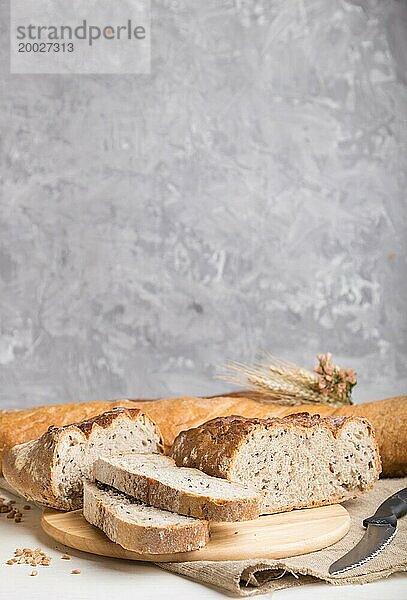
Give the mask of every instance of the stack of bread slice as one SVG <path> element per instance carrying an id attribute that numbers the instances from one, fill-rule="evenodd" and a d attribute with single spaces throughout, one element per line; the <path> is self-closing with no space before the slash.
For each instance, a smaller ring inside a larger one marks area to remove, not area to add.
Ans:
<path id="1" fill-rule="evenodd" d="M 85 482 L 83 512 L 87 520 L 104 531 L 108 537 L 125 548 L 139 553 L 162 554 L 195 550 L 205 546 L 209 539 L 209 521 L 240 521 L 254 519 L 259 516 L 261 507 L 261 496 L 259 492 L 243 485 L 207 475 L 197 469 L 177 467 L 173 458 L 158 454 L 125 453 L 118 455 L 99 459 L 94 463 L 93 474 L 94 482 Z"/>
<path id="2" fill-rule="evenodd" d="M 200 549 L 209 541 L 210 521 L 246 521 L 265 514 L 337 503 L 359 496 L 373 487 L 380 473 L 380 459 L 372 428 L 366 419 L 355 417 L 321 417 L 305 413 L 270 419 L 252 419 L 236 416 L 218 418 L 179 434 L 172 448 L 172 457 L 164 456 L 160 433 L 152 420 L 138 409 L 118 408 L 89 420 L 58 428 L 52 427 L 37 440 L 15 446 L 3 457 L 3 472 L 9 484 L 26 498 L 60 510 L 83 509 L 84 516 L 89 522 L 103 530 L 110 539 L 127 549 L 142 554 L 166 554 Z"/>

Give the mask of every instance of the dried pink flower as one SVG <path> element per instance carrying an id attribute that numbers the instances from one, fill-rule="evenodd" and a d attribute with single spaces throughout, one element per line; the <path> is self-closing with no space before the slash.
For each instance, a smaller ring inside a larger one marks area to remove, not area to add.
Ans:
<path id="1" fill-rule="evenodd" d="M 336 397 L 343 402 L 350 403 L 351 393 L 352 389 L 357 382 L 355 370 L 351 369 L 345 369 L 335 366 L 331 361 L 332 357 L 331 353 L 317 355 L 319 364 L 314 367 L 314 372 L 318 374 L 318 382 L 317 387 L 321 394 Z"/>

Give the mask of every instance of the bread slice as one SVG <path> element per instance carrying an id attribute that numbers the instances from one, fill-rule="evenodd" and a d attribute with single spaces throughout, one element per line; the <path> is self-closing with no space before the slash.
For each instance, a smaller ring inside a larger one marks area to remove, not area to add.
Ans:
<path id="1" fill-rule="evenodd" d="M 324 417 L 302 413 L 297 413 L 283 418 L 255 419 L 233 416 L 214 419 L 196 428 L 180 433 L 173 444 L 172 454 L 178 465 L 197 468 L 215 477 L 224 477 L 230 481 L 252 486 L 263 493 L 262 514 L 286 511 L 296 508 L 314 507 L 341 502 L 358 496 L 372 488 L 379 476 L 381 463 L 373 432 L 368 420 L 355 417 Z"/>
<path id="2" fill-rule="evenodd" d="M 138 409 L 117 408 L 88 420 L 61 427 L 51 427 L 38 439 L 15 446 L 5 453 L 3 460 L 3 474 L 10 485 L 22 496 L 50 507 L 65 510 L 76 509 L 82 507 L 82 479 L 90 476 L 94 461 L 101 456 L 108 456 L 122 451 L 147 452 L 159 452 L 161 448 L 161 436 L 154 423 Z"/>
<path id="3" fill-rule="evenodd" d="M 125 454 L 98 459 L 94 464 L 93 475 L 96 480 L 113 487 L 149 505 L 185 515 L 213 521 L 244 521 L 257 518 L 260 514 L 261 496 L 256 490 L 207 475 L 195 469 L 177 467 L 173 458 L 157 454 Z"/>
<path id="4" fill-rule="evenodd" d="M 125 548 L 132 551 L 145 554 L 162 554 L 191 551 L 204 547 L 209 540 L 209 527 L 206 521 L 190 518 L 148 506 L 113 489 L 103 485 L 84 481 L 84 495 L 83 514 L 86 520 L 104 531 L 108 538 Z"/>

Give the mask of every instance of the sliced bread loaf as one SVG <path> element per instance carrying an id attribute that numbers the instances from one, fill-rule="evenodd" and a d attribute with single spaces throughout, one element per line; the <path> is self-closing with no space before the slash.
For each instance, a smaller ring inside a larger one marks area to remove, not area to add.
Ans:
<path id="1" fill-rule="evenodd" d="M 154 423 L 138 409 L 117 408 L 88 420 L 61 427 L 51 427 L 38 439 L 15 446 L 6 452 L 3 459 L 3 473 L 7 481 L 15 490 L 26 498 L 57 509 L 66 510 L 76 509 L 82 507 L 82 479 L 90 476 L 93 463 L 98 457 L 111 455 L 122 451 L 147 452 L 159 452 L 161 448 L 161 439 L 160 434 Z"/>
<path id="2" fill-rule="evenodd" d="M 126 549 L 143 554 L 162 554 L 191 551 L 204 547 L 209 539 L 209 527 L 206 521 L 190 518 L 148 506 L 113 489 L 103 485 L 84 481 L 84 495 L 83 514 L 87 521 L 103 530 L 109 539 L 119 544 Z"/>
<path id="3" fill-rule="evenodd" d="M 258 491 L 207 475 L 195 469 L 177 467 L 173 458 L 157 454 L 132 454 L 128 453 L 99 459 L 94 464 L 93 475 L 96 480 L 113 487 L 149 505 L 181 514 L 214 521 L 243 521 L 258 518 L 262 500 Z"/>
<path id="4" fill-rule="evenodd" d="M 302 413 L 298 413 L 281 418 L 252 419 L 236 416 L 216 418 L 196 428 L 181 432 L 175 440 L 172 450 L 172 455 L 180 466 L 195 467 L 215 477 L 224 477 L 230 481 L 252 486 L 263 493 L 262 513 L 266 514 L 299 508 L 319 506 L 341 502 L 359 496 L 373 487 L 380 473 L 380 458 L 371 426 L 367 420 L 355 417 L 324 417 Z"/>

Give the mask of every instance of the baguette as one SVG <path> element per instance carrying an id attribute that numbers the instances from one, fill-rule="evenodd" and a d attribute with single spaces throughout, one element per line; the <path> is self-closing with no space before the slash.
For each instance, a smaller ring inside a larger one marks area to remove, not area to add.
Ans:
<path id="1" fill-rule="evenodd" d="M 143 554 L 162 554 L 191 551 L 204 547 L 209 540 L 209 526 L 206 521 L 190 518 L 144 505 L 136 500 L 107 487 L 84 481 L 84 498 L 83 515 L 88 522 L 103 530 L 107 537 L 128 550 Z"/>
<path id="2" fill-rule="evenodd" d="M 180 431 L 195 427 L 218 416 L 240 415 L 247 417 L 267 418 L 301 412 L 318 413 L 322 415 L 331 415 L 358 416 L 367 418 L 373 426 L 382 461 L 383 476 L 395 477 L 407 475 L 407 396 L 394 397 L 379 401 L 335 408 L 331 406 L 319 404 L 305 404 L 298 406 L 288 406 L 257 401 L 258 395 L 254 399 L 242 397 L 240 392 L 233 397 L 195 398 L 188 397 L 146 401 L 137 401 L 121 400 L 114 402 L 89 402 L 39 407 L 30 409 L 0 412 L 0 458 L 6 447 L 37 438 L 45 432 L 50 425 L 60 426 L 85 419 L 116 406 L 136 406 L 148 414 L 161 430 L 165 447 L 169 448 Z M 246 391 L 247 396 L 253 394 Z"/>
<path id="3" fill-rule="evenodd" d="M 250 419 L 238 416 L 216 418 L 196 428 L 181 432 L 174 441 L 172 454 L 178 465 L 199 469 L 210 475 L 255 488 L 263 495 L 262 513 L 266 514 L 338 503 L 355 498 L 372 489 L 379 476 L 381 465 L 378 451 L 372 429 L 367 420 L 356 417 L 321 417 L 303 412 L 281 418 L 259 419 Z"/>
<path id="4" fill-rule="evenodd" d="M 82 505 L 82 479 L 90 477 L 93 464 L 97 458 L 122 451 L 157 452 L 161 451 L 161 440 L 160 435 L 154 423 L 138 409 L 116 408 L 91 419 L 57 428 L 52 426 L 38 439 L 17 445 L 6 452 L 3 458 L 3 472 L 8 484 L 24 497 L 49 507 L 64 510 L 79 509 Z"/>
<path id="5" fill-rule="evenodd" d="M 155 454 L 138 454 L 129 453 L 99 459 L 94 463 L 93 476 L 96 481 L 114 488 L 149 505 L 183 515 L 214 521 L 244 521 L 257 518 L 260 514 L 261 499 L 260 493 L 241 485 L 207 475 L 195 469 L 177 467 L 174 460 L 166 456 Z"/>

